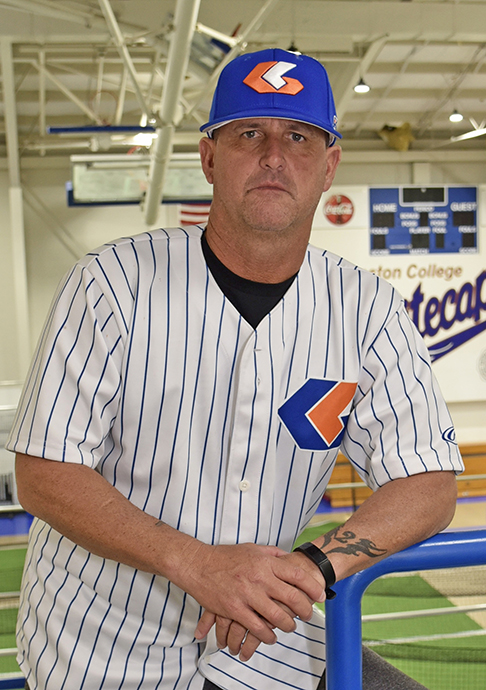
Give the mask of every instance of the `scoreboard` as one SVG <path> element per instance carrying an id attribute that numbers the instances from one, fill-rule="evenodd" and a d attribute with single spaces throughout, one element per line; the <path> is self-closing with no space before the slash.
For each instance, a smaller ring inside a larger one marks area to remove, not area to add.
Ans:
<path id="1" fill-rule="evenodd" d="M 370 217 L 369 221 L 370 233 L 370 251 L 372 255 L 405 254 L 478 253 L 477 232 L 477 187 L 441 186 L 426 187 L 420 186 L 403 187 L 396 188 L 370 188 Z"/>

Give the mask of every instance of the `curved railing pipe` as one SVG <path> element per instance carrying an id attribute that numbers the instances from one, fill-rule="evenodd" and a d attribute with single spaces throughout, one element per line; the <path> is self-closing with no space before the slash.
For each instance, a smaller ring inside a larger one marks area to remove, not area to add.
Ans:
<path id="1" fill-rule="evenodd" d="M 484 565 L 486 564 L 486 530 L 452 530 L 443 532 L 393 555 L 333 585 L 337 595 L 334 599 L 326 601 L 326 654 L 327 658 L 326 685 L 327 690 L 362 690 L 362 661 L 361 602 L 364 591 L 376 578 L 389 573 Z"/>

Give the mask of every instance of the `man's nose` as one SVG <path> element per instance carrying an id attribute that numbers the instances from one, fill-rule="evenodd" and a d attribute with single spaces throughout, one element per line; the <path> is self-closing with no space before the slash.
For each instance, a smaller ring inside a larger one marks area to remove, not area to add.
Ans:
<path id="1" fill-rule="evenodd" d="M 280 169 L 285 166 L 285 155 L 284 144 L 279 137 L 265 137 L 265 140 L 262 145 L 261 162 L 263 168 Z"/>

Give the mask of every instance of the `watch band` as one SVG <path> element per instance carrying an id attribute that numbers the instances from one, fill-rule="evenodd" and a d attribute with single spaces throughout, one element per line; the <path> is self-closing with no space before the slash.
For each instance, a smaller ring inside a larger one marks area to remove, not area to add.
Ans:
<path id="1" fill-rule="evenodd" d="M 325 579 L 326 584 L 325 591 L 327 599 L 333 599 L 336 595 L 335 591 L 331 589 L 332 585 L 336 582 L 336 576 L 332 565 L 324 552 L 323 552 L 311 542 L 306 542 L 295 548 L 294 550 L 302 553 L 305 555 L 317 565 Z"/>

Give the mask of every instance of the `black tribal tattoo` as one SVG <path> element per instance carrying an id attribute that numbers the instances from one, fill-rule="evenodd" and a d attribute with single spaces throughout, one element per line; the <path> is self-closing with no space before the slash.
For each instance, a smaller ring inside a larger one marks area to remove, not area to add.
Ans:
<path id="1" fill-rule="evenodd" d="M 344 528 L 340 526 L 332 530 L 324 535 L 324 542 L 321 549 L 327 553 L 340 553 L 357 556 L 362 553 L 372 558 L 376 558 L 383 556 L 387 553 L 387 549 L 381 549 L 374 544 L 374 542 L 368 539 L 360 538 L 358 539 L 355 533 L 348 530 L 344 531 L 340 534 L 338 533 Z M 333 540 L 340 542 L 344 546 L 325 549 Z"/>

